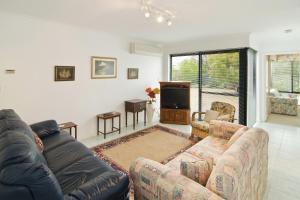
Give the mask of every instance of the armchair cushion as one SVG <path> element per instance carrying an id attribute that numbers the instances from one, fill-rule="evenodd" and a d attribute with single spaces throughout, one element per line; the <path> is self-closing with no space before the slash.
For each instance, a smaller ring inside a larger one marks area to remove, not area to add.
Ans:
<path id="1" fill-rule="evenodd" d="M 207 110 L 204 118 L 204 121 L 208 123 L 212 120 L 216 120 L 220 114 L 218 111 L 211 110 Z"/>
<path id="2" fill-rule="evenodd" d="M 200 158 L 196 161 L 186 161 L 182 160 L 180 166 L 180 173 L 185 176 L 199 183 L 204 186 L 205 186 L 210 175 L 212 170 L 213 165 L 213 161 L 212 159 L 208 159 Z"/>
<path id="3" fill-rule="evenodd" d="M 233 122 L 234 120 L 235 110 L 236 110 L 234 106 L 228 103 L 222 102 L 213 102 L 211 106 L 211 110 L 214 110 L 220 112 L 220 115 L 225 115 L 229 114 L 230 116 L 228 121 Z"/>

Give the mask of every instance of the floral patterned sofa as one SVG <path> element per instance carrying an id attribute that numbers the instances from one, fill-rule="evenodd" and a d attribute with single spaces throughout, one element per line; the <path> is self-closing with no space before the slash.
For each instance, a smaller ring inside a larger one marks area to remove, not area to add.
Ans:
<path id="1" fill-rule="evenodd" d="M 298 101 L 297 96 L 287 97 L 289 96 L 284 97 L 284 96 L 282 97 L 270 97 L 271 111 L 271 113 L 288 115 L 295 116 L 299 115 L 298 114 Z"/>
<path id="2" fill-rule="evenodd" d="M 233 200 L 258 200 L 263 199 L 263 195 L 266 187 L 268 168 L 268 135 L 264 130 L 256 128 L 250 128 L 228 122 L 212 120 L 210 124 L 209 136 L 196 144 L 186 151 L 182 153 L 165 165 L 143 158 L 139 158 L 133 162 L 130 169 L 130 173 L 134 186 L 134 194 L 135 200 L 206 200 L 218 200 L 222 199 Z M 184 170 L 183 163 L 197 163 L 197 161 L 209 163 L 203 171 L 199 171 L 194 175 L 201 178 L 201 182 L 199 183 L 181 174 Z"/>

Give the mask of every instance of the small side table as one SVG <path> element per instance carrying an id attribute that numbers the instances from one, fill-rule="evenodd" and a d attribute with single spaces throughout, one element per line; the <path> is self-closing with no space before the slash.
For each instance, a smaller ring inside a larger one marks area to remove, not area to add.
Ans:
<path id="1" fill-rule="evenodd" d="M 117 112 L 108 112 L 110 113 L 105 113 L 97 115 L 97 135 L 99 135 L 99 133 L 104 134 L 104 139 L 106 139 L 106 134 L 112 133 L 115 132 L 119 132 L 120 135 L 121 131 L 121 113 Z M 106 121 L 107 119 L 111 119 L 112 121 L 111 131 L 110 132 L 106 132 Z M 104 121 L 104 132 L 101 132 L 99 129 L 99 119 L 103 119 Z M 119 126 L 118 128 L 114 126 L 114 118 L 115 118 L 118 117 L 119 121 Z"/>
<path id="2" fill-rule="evenodd" d="M 75 138 L 77 141 L 77 124 L 76 124 L 72 122 L 68 122 L 60 124 L 59 123 L 59 128 L 60 130 L 69 129 L 69 132 L 72 137 L 72 128 L 76 129 L 75 130 Z"/>
<path id="3" fill-rule="evenodd" d="M 137 118 L 136 120 L 138 124 L 138 116 L 139 112 L 145 111 L 144 112 L 144 125 L 146 125 L 146 105 L 147 101 L 146 100 L 134 99 L 132 100 L 125 101 L 125 105 L 126 121 L 126 128 L 127 126 L 127 114 L 128 112 L 132 112 L 133 114 L 133 129 L 135 129 L 135 115 L 137 112 Z"/>

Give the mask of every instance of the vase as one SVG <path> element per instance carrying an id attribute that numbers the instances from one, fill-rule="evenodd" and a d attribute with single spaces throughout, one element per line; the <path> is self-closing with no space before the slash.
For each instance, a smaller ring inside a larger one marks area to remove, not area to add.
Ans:
<path id="1" fill-rule="evenodd" d="M 152 123 L 155 110 L 155 107 L 153 103 L 148 103 L 147 102 L 146 107 L 147 121 L 150 123 Z"/>

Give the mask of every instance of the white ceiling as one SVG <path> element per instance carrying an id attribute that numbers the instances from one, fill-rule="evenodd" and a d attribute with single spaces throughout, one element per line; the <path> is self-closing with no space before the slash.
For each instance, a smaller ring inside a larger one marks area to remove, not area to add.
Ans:
<path id="1" fill-rule="evenodd" d="M 169 27 L 164 24 L 158 24 L 152 19 L 146 19 L 140 9 L 140 0 L 0 0 L 0 11 L 12 12 L 20 14 L 24 14 L 61 22 L 90 28 L 116 34 L 147 40 L 168 43 L 197 38 L 210 35 L 221 35 L 235 33 L 247 33 L 273 30 L 282 30 L 290 28 L 296 28 L 300 26 L 300 0 L 152 0 L 154 5 L 173 11 L 176 15 L 172 26 Z"/>

